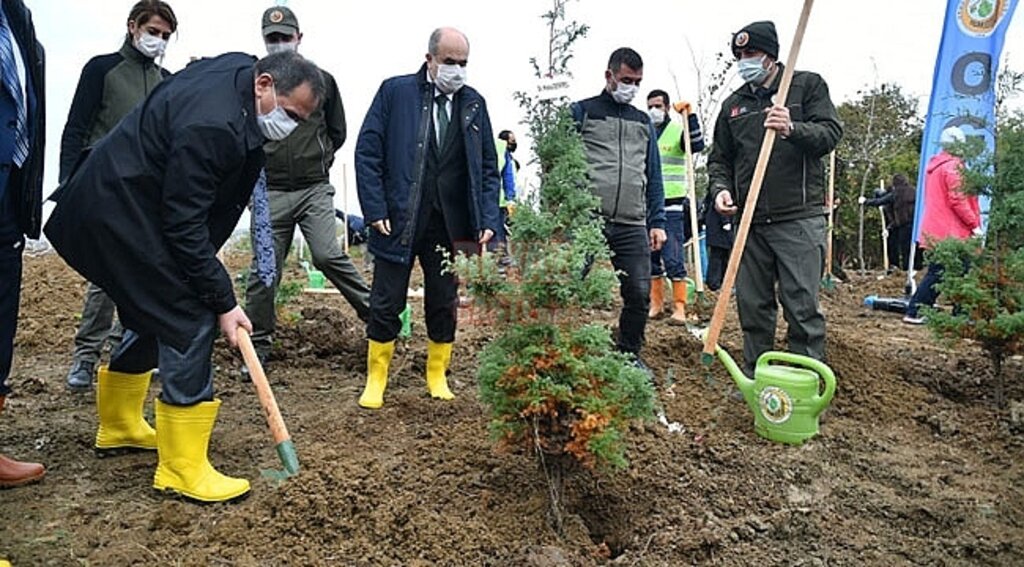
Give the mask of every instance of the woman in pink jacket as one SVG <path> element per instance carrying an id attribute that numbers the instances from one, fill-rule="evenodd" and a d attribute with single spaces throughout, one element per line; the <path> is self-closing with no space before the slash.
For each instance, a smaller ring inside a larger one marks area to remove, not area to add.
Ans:
<path id="1" fill-rule="evenodd" d="M 921 220 L 918 242 L 924 249 L 932 249 L 936 243 L 951 238 L 965 240 L 975 234 L 980 234 L 981 218 L 978 196 L 961 193 L 961 172 L 963 160 L 949 151 L 952 145 L 966 141 L 962 130 L 954 126 L 943 130 L 940 140 L 941 151 L 930 159 L 926 171 L 924 202 L 924 209 Z M 935 285 L 941 281 L 944 269 L 941 264 L 929 262 L 928 271 L 910 302 L 903 322 L 920 326 L 925 320 L 917 313 L 920 305 L 933 306 L 938 295 Z"/>

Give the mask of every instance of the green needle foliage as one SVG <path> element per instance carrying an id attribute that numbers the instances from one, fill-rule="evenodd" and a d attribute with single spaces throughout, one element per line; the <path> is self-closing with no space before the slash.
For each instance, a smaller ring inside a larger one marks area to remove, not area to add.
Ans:
<path id="1" fill-rule="evenodd" d="M 937 287 L 946 300 L 957 307 L 950 312 L 933 309 L 925 309 L 929 326 L 938 337 L 956 340 L 965 339 L 975 341 L 987 351 L 996 379 L 996 400 L 1001 407 L 1004 402 L 1003 363 L 1007 357 L 1024 352 L 1024 218 L 1024 113 L 1018 113 L 1003 120 L 999 128 L 995 154 L 986 151 L 980 140 L 971 140 L 961 146 L 965 159 L 963 174 L 963 190 L 969 194 L 986 195 L 991 198 L 988 229 L 984 241 L 977 238 L 964 241 L 951 239 L 938 244 L 929 259 L 946 267 L 942 281 Z M 956 268 L 966 266 L 966 271 Z"/>
<path id="2" fill-rule="evenodd" d="M 634 367 L 628 357 L 615 351 L 608 327 L 586 322 L 587 310 L 612 306 L 618 278 L 610 266 L 610 253 L 603 237 L 598 198 L 590 193 L 584 146 L 564 100 L 538 100 L 522 92 L 516 95 L 526 113 L 540 175 L 540 191 L 516 207 L 510 239 L 515 265 L 502 275 L 494 255 L 455 258 L 450 266 L 474 297 L 474 304 L 488 311 L 502 327 L 503 333 L 482 350 L 479 369 L 480 395 L 491 411 L 490 430 L 502 446 L 521 447 L 561 470 L 576 462 L 588 468 L 621 469 L 627 465 L 624 439 L 631 420 L 653 418 L 653 390 L 645 373 Z M 544 16 L 552 32 L 550 77 L 566 73 L 571 44 L 586 33 L 586 26 L 564 23 L 564 0 L 555 0 L 555 9 Z"/>

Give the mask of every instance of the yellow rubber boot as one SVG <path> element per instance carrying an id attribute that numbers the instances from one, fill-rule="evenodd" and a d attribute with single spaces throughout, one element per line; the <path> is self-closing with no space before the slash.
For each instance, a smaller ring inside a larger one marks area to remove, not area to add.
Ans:
<path id="1" fill-rule="evenodd" d="M 686 316 L 687 292 L 687 283 L 684 279 L 683 281 L 672 281 L 672 290 L 674 311 L 668 322 L 672 325 L 685 325 L 687 321 Z"/>
<path id="2" fill-rule="evenodd" d="M 664 277 L 652 277 L 650 289 L 650 307 L 648 315 L 648 319 L 654 319 L 661 315 L 664 303 Z"/>
<path id="3" fill-rule="evenodd" d="M 370 409 L 377 409 L 382 407 L 384 393 L 387 385 L 390 362 L 395 348 L 395 342 L 391 341 L 384 343 L 368 339 L 367 364 L 367 382 L 358 404 L 362 407 Z"/>
<path id="4" fill-rule="evenodd" d="M 143 418 L 143 407 L 148 393 L 152 372 L 137 374 L 129 374 L 110 371 L 106 366 L 101 366 L 97 373 L 96 403 L 99 422 L 94 446 L 97 453 L 101 455 L 126 451 L 158 449 L 156 432 Z"/>
<path id="5" fill-rule="evenodd" d="M 438 343 L 428 340 L 428 353 L 426 371 L 426 380 L 428 389 L 432 398 L 447 400 L 451 400 L 455 397 L 449 388 L 446 376 L 451 357 L 453 343 Z"/>
<path id="6" fill-rule="evenodd" d="M 202 402 L 193 406 L 174 406 L 166 404 L 158 399 L 156 403 L 156 412 L 158 451 L 158 465 L 154 476 L 153 487 L 158 490 L 175 492 L 185 497 L 202 502 L 221 502 L 234 500 L 248 493 L 251 485 L 248 480 L 226 476 L 217 471 L 208 460 L 208 446 L 221 401 Z"/>

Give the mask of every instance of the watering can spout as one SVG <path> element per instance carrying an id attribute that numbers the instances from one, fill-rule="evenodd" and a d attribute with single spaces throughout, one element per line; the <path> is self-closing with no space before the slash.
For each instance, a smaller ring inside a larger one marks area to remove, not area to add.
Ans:
<path id="1" fill-rule="evenodd" d="M 719 346 L 716 346 L 716 355 L 723 364 L 743 396 L 745 401 L 752 409 L 756 410 L 755 381 L 745 375 L 729 353 Z"/>

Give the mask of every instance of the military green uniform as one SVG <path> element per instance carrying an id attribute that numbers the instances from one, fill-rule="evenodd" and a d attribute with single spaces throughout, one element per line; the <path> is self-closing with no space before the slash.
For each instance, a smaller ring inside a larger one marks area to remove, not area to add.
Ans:
<path id="1" fill-rule="evenodd" d="M 778 302 L 782 303 L 788 327 L 788 350 L 824 361 L 825 354 L 825 320 L 818 303 L 818 292 L 823 271 L 826 240 L 825 174 L 823 158 L 834 149 L 842 135 L 842 127 L 824 80 L 815 73 L 795 71 L 786 102 L 794 128 L 788 137 L 777 137 L 765 175 L 736 282 L 737 307 L 744 336 L 744 353 L 747 371 L 752 372 L 758 356 L 774 347 Z M 715 125 L 713 149 L 709 159 L 711 192 L 730 191 L 736 204 L 742 208 L 749 190 L 765 131 L 764 124 L 765 111 L 772 105 L 783 71 L 780 63 L 776 76 L 769 86 L 755 88 L 746 83 L 725 99 Z"/>

